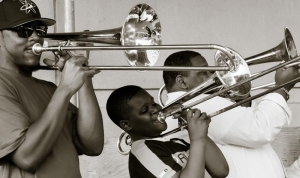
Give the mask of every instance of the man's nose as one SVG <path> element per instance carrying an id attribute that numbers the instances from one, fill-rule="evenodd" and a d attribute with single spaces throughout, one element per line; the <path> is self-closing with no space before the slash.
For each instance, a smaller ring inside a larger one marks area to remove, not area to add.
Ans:
<path id="1" fill-rule="evenodd" d="M 37 29 L 34 29 L 32 35 L 29 37 L 35 37 L 42 38 L 37 34 L 39 33 L 35 30 Z"/>
<path id="2" fill-rule="evenodd" d="M 36 30 L 34 30 L 32 34 L 29 38 L 29 40 L 33 40 L 41 44 L 43 44 L 43 38 L 39 36 Z"/>

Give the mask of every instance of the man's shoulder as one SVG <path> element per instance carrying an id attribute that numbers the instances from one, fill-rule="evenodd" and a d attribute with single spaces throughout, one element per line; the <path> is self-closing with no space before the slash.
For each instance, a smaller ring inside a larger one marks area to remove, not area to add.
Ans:
<path id="1" fill-rule="evenodd" d="M 52 82 L 36 78 L 37 77 L 26 77 L 24 76 L 14 72 L 7 69 L 3 68 L 0 67 L 0 82 L 4 84 L 4 83 L 7 84 L 11 85 L 20 84 L 25 84 L 31 85 L 32 83 L 37 84 L 44 85 L 50 87 L 56 88 L 56 85 Z"/>
<path id="2" fill-rule="evenodd" d="M 56 88 L 58 87 L 53 83 L 53 82 L 40 79 L 36 78 L 34 78 L 36 81 L 37 82 L 41 84 L 41 85 L 45 85 L 49 87 Z"/>

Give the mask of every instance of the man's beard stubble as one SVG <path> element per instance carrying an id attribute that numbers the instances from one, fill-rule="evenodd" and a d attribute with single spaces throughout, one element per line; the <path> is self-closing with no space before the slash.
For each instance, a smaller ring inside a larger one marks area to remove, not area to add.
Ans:
<path id="1" fill-rule="evenodd" d="M 23 71 L 28 72 L 34 72 L 40 69 L 40 64 L 39 64 L 35 66 L 22 66 Z"/>

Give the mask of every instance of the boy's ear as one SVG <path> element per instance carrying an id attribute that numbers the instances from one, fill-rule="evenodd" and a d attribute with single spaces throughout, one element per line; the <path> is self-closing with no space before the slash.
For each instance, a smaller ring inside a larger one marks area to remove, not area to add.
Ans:
<path id="1" fill-rule="evenodd" d="M 131 130 L 132 128 L 130 124 L 129 120 L 121 120 L 119 123 L 121 128 L 125 131 L 127 132 Z"/>
<path id="2" fill-rule="evenodd" d="M 176 80 L 176 84 L 179 88 L 183 89 L 187 89 L 188 88 L 187 84 L 185 80 L 186 78 L 185 77 L 181 75 L 177 75 Z"/>

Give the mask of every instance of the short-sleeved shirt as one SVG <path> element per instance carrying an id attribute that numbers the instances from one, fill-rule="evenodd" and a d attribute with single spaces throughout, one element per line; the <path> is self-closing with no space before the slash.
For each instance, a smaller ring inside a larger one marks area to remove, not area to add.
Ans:
<path id="1" fill-rule="evenodd" d="M 168 178 L 173 176 L 177 172 L 183 169 L 186 165 L 188 159 L 189 153 L 190 144 L 185 141 L 186 140 L 176 138 L 168 137 L 163 138 L 158 138 L 152 139 L 140 140 L 133 142 L 129 156 L 129 172 L 131 178 L 141 178 L 139 177 L 148 178 L 158 177 L 161 178 Z"/>
<path id="2" fill-rule="evenodd" d="M 9 70 L 0 67 L 0 172 L 1 178 L 19 178 L 23 177 L 30 178 L 76 178 L 81 177 L 79 167 L 78 153 L 73 141 L 73 125 L 75 122 L 77 114 L 77 108 L 70 104 L 65 124 L 59 136 L 55 145 L 50 153 L 38 168 L 35 173 L 30 173 L 20 169 L 7 158 L 7 155 L 11 153 L 20 146 L 25 139 L 27 129 L 41 117 L 52 97 L 57 87 L 53 83 L 41 80 L 31 77 L 26 77 Z M 56 112 L 54 109 L 52 112 Z"/>

